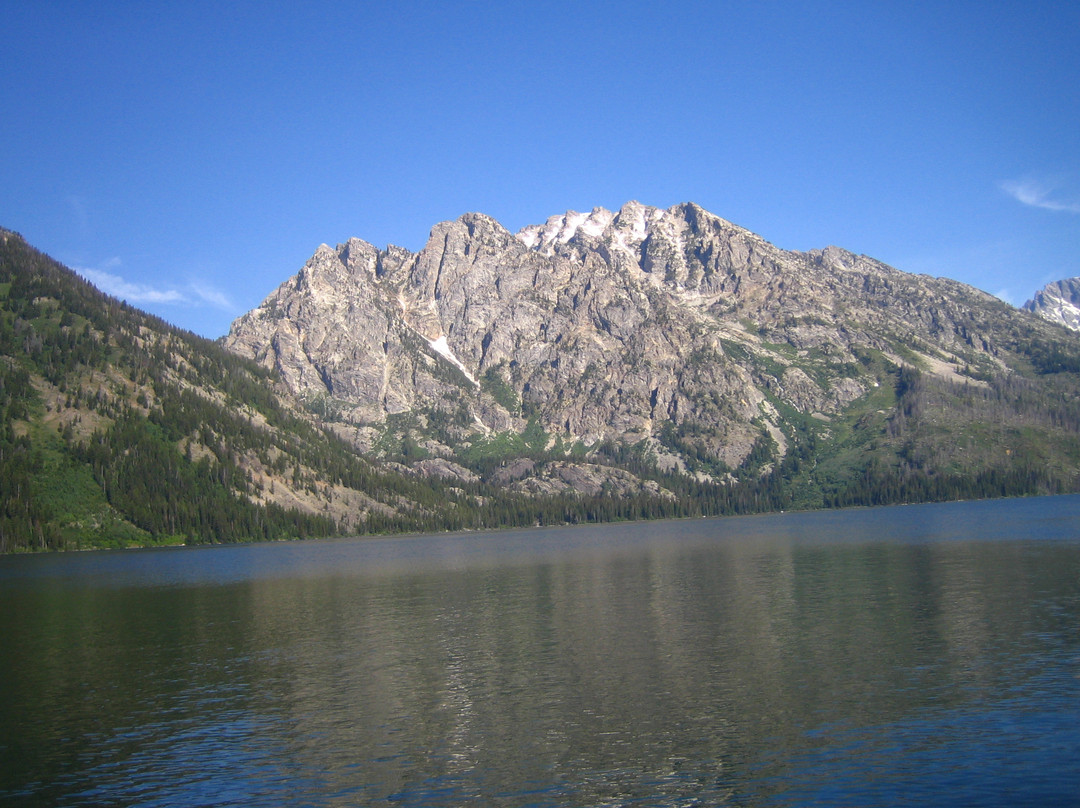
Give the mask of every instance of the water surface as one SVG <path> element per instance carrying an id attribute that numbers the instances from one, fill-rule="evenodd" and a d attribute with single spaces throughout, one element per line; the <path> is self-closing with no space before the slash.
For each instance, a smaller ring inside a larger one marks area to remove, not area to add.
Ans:
<path id="1" fill-rule="evenodd" d="M 716 805 L 1077 804 L 1080 791 L 1080 496 L 446 536 L 0 558 L 0 805 Z"/>

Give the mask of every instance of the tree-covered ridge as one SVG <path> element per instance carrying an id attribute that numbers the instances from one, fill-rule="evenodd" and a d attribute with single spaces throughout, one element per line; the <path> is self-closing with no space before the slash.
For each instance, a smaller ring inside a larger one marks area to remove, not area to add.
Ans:
<path id="1" fill-rule="evenodd" d="M 758 437 L 737 467 L 717 461 L 712 434 L 691 417 L 668 423 L 651 441 L 582 443 L 547 433 L 505 381 L 515 369 L 501 365 L 481 378 L 480 386 L 523 419 L 523 429 L 479 430 L 462 394 L 450 393 L 422 408 L 388 417 L 363 451 L 347 416 L 350 404 L 327 395 L 296 401 L 266 368 L 109 297 L 9 232 L 0 230 L 0 552 L 178 543 L 249 541 L 365 533 L 475 529 L 629 519 L 750 513 L 759 511 L 1075 491 L 1080 487 L 1080 339 L 1036 320 L 1014 320 L 1007 331 L 973 303 L 971 333 L 992 334 L 998 355 L 945 377 L 919 368 L 933 359 L 933 348 L 915 335 L 892 335 L 889 352 L 866 350 L 847 372 L 872 381 L 871 391 L 828 419 L 798 411 L 776 396 L 767 403 L 783 414 L 781 431 L 759 424 Z M 694 354 L 693 362 L 740 361 L 767 386 L 782 369 L 736 345 L 724 345 L 725 356 Z M 778 327 L 761 340 L 775 356 L 796 355 Z M 727 405 L 703 390 L 699 411 Z M 813 374 L 813 355 L 803 364 Z"/>
<path id="2" fill-rule="evenodd" d="M 270 387 L 268 373 L 232 357 L 212 342 L 174 328 L 105 295 L 8 232 L 3 234 L 0 250 L 0 351 L 4 368 L 4 433 L 0 447 L 3 483 L 0 548 L 57 547 L 213 539 L 227 534 L 244 539 L 327 533 L 335 529 L 331 520 L 274 505 L 258 506 L 244 495 L 251 483 L 236 461 L 236 451 L 252 450 L 258 431 L 250 425 L 256 412 L 267 424 L 280 424 L 288 416 Z"/>

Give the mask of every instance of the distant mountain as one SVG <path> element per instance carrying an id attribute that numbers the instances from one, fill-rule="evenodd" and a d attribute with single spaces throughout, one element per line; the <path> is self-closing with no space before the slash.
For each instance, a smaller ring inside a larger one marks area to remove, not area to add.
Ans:
<path id="1" fill-rule="evenodd" d="M 1024 309 L 1038 314 L 1048 320 L 1065 326 L 1073 330 L 1080 331 L 1080 276 L 1050 283 L 1037 292 L 1034 297 L 1023 305 Z"/>
<path id="2" fill-rule="evenodd" d="M 837 248 L 790 253 L 690 203 L 662 210 L 630 202 L 619 211 L 570 212 L 513 234 L 480 213 L 436 225 L 424 250 L 378 249 L 358 239 L 319 249 L 300 271 L 239 321 L 221 343 L 207 341 L 108 297 L 10 232 L 0 232 L 0 551 L 272 539 L 340 534 L 480 528 L 1077 491 L 1080 487 L 1080 337 L 954 281 L 911 275 Z"/>
<path id="3" fill-rule="evenodd" d="M 362 451 L 399 459 L 402 442 L 520 491 L 566 492 L 581 489 L 560 464 L 568 448 L 634 459 L 638 466 L 734 485 L 781 475 L 793 502 L 811 507 L 846 502 L 870 479 L 903 497 L 941 496 L 953 479 L 1005 474 L 1031 477 L 1032 490 L 1074 488 L 1079 454 L 1074 407 L 1080 342 L 972 287 L 945 279 L 911 275 L 838 248 L 791 253 L 690 203 L 663 210 L 632 202 L 617 211 L 568 212 L 513 235 L 489 217 L 475 213 L 436 226 L 419 254 L 393 247 L 381 251 L 359 239 L 319 249 L 301 271 L 233 325 L 224 345 L 278 372 L 288 388 L 334 418 L 338 431 Z M 530 432 L 549 454 L 547 461 L 488 470 L 469 463 L 492 446 Z"/>

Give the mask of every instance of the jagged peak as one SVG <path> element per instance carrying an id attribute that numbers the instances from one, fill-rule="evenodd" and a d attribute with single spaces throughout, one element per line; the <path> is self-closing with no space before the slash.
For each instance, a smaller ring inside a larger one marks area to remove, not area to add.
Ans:
<path id="1" fill-rule="evenodd" d="M 566 244 L 581 234 L 593 238 L 598 238 L 616 217 L 615 213 L 603 207 L 595 207 L 588 213 L 570 210 L 563 214 L 549 217 L 543 225 L 532 225 L 524 228 L 515 236 L 530 249 L 540 249 L 557 244 Z"/>
<path id="2" fill-rule="evenodd" d="M 431 229 L 425 251 L 435 241 L 441 240 L 455 231 L 459 232 L 463 227 L 470 238 L 487 235 L 495 236 L 501 240 L 512 239 L 513 235 L 499 222 L 494 218 L 486 214 L 478 212 L 467 212 L 456 219 L 439 222 Z"/>
<path id="3" fill-rule="evenodd" d="M 548 218 L 545 223 L 527 226 L 516 234 L 516 238 L 532 251 L 552 252 L 561 244 L 598 241 L 611 234 L 622 244 L 641 243 L 647 236 L 650 228 L 673 216 L 682 218 L 675 207 L 668 211 L 632 200 L 625 203 L 617 212 L 598 206 L 587 212 L 572 210 Z"/>
<path id="4" fill-rule="evenodd" d="M 485 232 L 497 233 L 501 235 L 511 235 L 507 229 L 498 221 L 489 215 L 478 212 L 469 212 L 460 216 L 456 221 L 466 227 L 471 235 L 475 235 L 476 231 Z"/>
<path id="5" fill-rule="evenodd" d="M 857 257 L 855 254 L 848 250 L 834 245 L 828 245 L 828 246 L 807 251 L 807 255 L 823 260 L 839 262 L 849 261 Z"/>
<path id="6" fill-rule="evenodd" d="M 1052 282 L 1035 292 L 1033 298 L 1022 305 L 1023 309 L 1037 314 L 1047 320 L 1067 327 L 1073 330 L 1080 330 L 1080 277 L 1073 277 Z"/>
<path id="7" fill-rule="evenodd" d="M 625 203 L 616 213 L 602 207 L 595 207 L 588 213 L 570 210 L 565 213 L 549 217 L 544 224 L 531 225 L 521 229 L 515 237 L 528 248 L 535 251 L 550 252 L 565 244 L 602 239 L 610 233 L 619 244 L 627 247 L 642 242 L 654 228 L 659 227 L 671 233 L 687 228 L 698 231 L 710 226 L 720 230 L 734 231 L 749 237 L 754 234 L 710 212 L 694 202 L 684 202 L 665 209 L 646 205 L 634 199 Z"/>
<path id="8" fill-rule="evenodd" d="M 374 274 L 379 261 L 379 251 L 369 242 L 353 237 L 344 244 L 338 245 L 337 250 L 339 261 L 353 274 L 363 272 Z"/>
<path id="9" fill-rule="evenodd" d="M 765 242 L 763 238 L 752 231 L 715 214 L 694 202 L 684 202 L 669 208 L 666 213 L 683 221 L 692 229 L 699 231 L 711 226 L 718 230 L 737 234 L 744 238 L 748 238 L 756 241 Z"/>
<path id="10" fill-rule="evenodd" d="M 404 260 L 413 255 L 414 253 L 407 248 L 392 244 L 388 244 L 384 252 L 388 256 L 392 257 L 399 260 Z"/>
<path id="11" fill-rule="evenodd" d="M 337 245 L 336 252 L 340 255 L 347 255 L 358 250 L 366 252 L 370 250 L 377 250 L 372 244 L 362 239 L 355 237 L 351 237 L 345 243 Z"/>
<path id="12" fill-rule="evenodd" d="M 456 221 L 468 225 L 478 225 L 494 227 L 504 229 L 502 225 L 494 218 L 486 214 L 479 212 L 467 212 L 459 216 Z"/>
<path id="13" fill-rule="evenodd" d="M 708 211 L 696 203 L 689 201 L 675 205 L 668 209 L 668 213 L 679 216 L 687 220 L 700 219 L 724 221 L 717 216 Z"/>
<path id="14" fill-rule="evenodd" d="M 323 266 L 330 262 L 337 264 L 341 263 L 341 259 L 337 250 L 325 243 L 319 244 L 319 246 L 297 274 L 296 279 L 297 287 L 305 282 Z"/>

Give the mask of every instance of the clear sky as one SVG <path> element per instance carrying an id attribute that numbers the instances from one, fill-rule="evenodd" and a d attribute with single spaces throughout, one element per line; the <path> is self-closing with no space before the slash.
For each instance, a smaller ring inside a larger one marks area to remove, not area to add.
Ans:
<path id="1" fill-rule="evenodd" d="M 419 250 L 434 224 L 474 210 L 489 214 L 514 231 L 568 209 L 617 208 L 630 199 L 665 208 L 689 200 L 790 250 L 834 244 L 911 271 L 953 277 L 1020 304 L 1046 282 L 1080 273 L 1080 2 L 906 1 L 895 2 L 487 2 L 65 2 L 0 0 L 0 223 L 111 292 L 180 326 L 214 338 L 298 269 L 321 243 L 337 244 L 352 237 Z"/>

